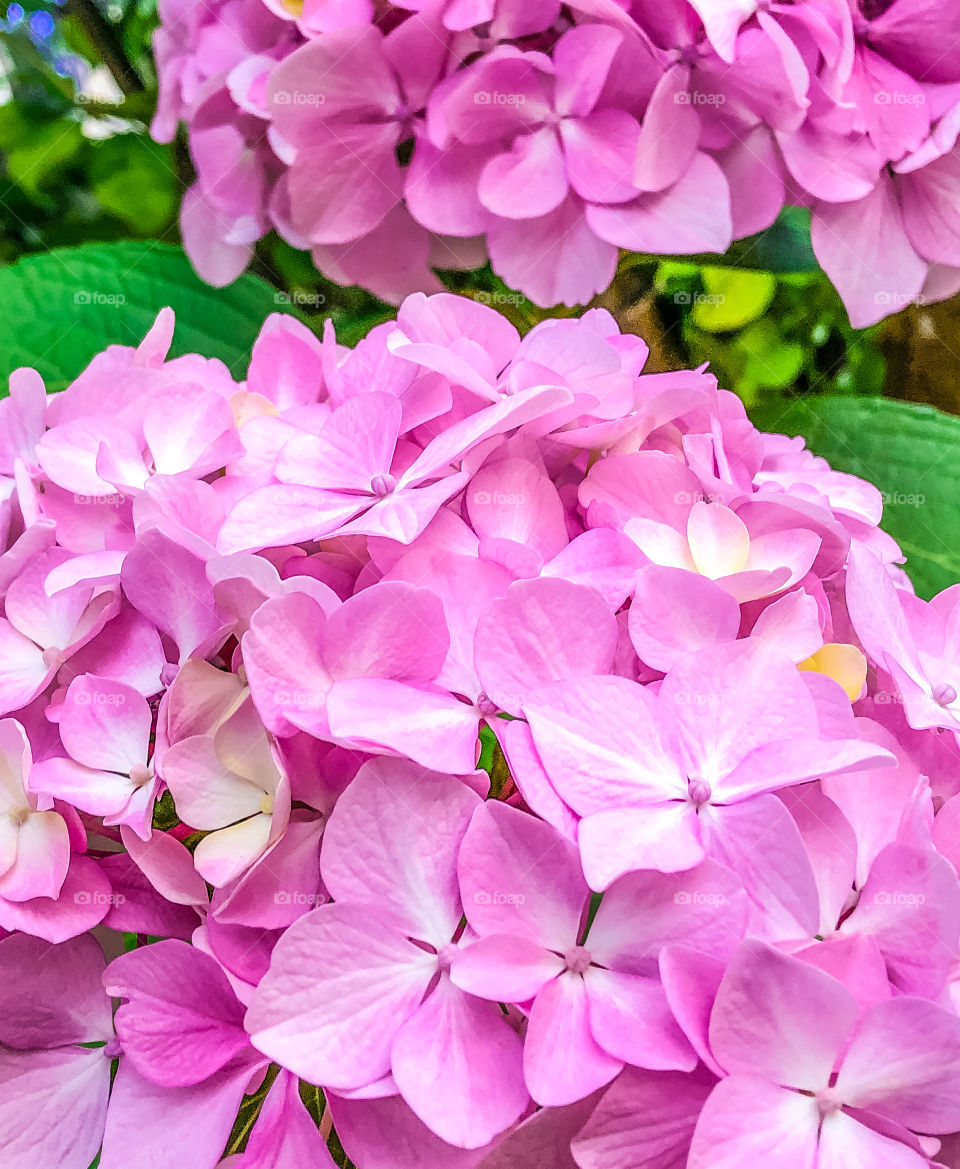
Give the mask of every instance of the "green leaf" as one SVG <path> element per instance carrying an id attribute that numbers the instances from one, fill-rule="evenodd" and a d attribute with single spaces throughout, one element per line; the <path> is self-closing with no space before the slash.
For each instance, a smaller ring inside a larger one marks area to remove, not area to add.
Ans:
<path id="1" fill-rule="evenodd" d="M 855 474 L 875 483 L 884 495 L 883 528 L 898 541 L 907 557 L 906 569 L 920 595 L 927 598 L 960 580 L 960 420 L 933 408 L 877 398 L 853 397 L 849 398 L 816 398 L 760 407 L 752 416 L 757 425 L 767 430 L 803 436 L 811 450 L 827 459 L 835 469 Z"/>
<path id="2" fill-rule="evenodd" d="M 776 277 L 768 273 L 727 268 L 705 267 L 702 272 L 704 292 L 694 296 L 691 318 L 694 325 L 709 332 L 726 332 L 739 329 L 762 316 L 770 306 L 777 289 Z"/>
<path id="3" fill-rule="evenodd" d="M 804 273 L 817 271 L 818 265 L 810 240 L 810 211 L 797 207 L 786 207 L 770 227 L 755 235 L 735 242 L 726 254 L 728 262 L 744 267 L 753 268 L 776 273 Z"/>
<path id="4" fill-rule="evenodd" d="M 290 311 L 287 299 L 263 279 L 246 273 L 226 288 L 215 289 L 205 285 L 193 271 L 181 248 L 156 242 L 127 241 L 59 249 L 26 258 L 0 271 L 0 303 L 5 307 L 0 323 L 0 389 L 5 394 L 10 371 L 25 365 L 39 369 L 51 391 L 62 389 L 83 370 L 93 356 L 112 344 L 137 345 L 148 330 L 160 308 L 172 305 L 178 320 L 171 356 L 192 352 L 223 360 L 236 378 L 244 377 L 252 344 L 265 318 L 272 312 Z"/>

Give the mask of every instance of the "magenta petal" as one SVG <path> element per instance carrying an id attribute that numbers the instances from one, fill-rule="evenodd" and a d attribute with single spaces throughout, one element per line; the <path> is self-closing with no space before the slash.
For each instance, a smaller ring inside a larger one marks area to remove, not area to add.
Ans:
<path id="1" fill-rule="evenodd" d="M 696 1121 L 715 1081 L 703 1068 L 693 1074 L 643 1071 L 627 1068 L 605 1093 L 589 1120 L 572 1141 L 572 1153 L 579 1169 L 686 1169 L 688 1152 Z"/>
<path id="2" fill-rule="evenodd" d="M 99 1149 L 103 1134 L 110 1088 L 110 1063 L 100 1048 L 90 1049 L 68 1047 L 61 1050 L 41 1051 L 15 1051 L 0 1047 L 0 1141 L 5 1169 L 38 1169 L 42 1165 L 60 1169 L 87 1169 Z"/>
<path id="3" fill-rule="evenodd" d="M 316 1169 L 334 1169 L 335 1164 L 313 1118 L 309 1114 L 299 1095 L 297 1078 L 282 1070 L 269 1092 L 250 1134 L 246 1148 L 233 1169 L 302 1169 L 306 1166 Z"/>
<path id="4" fill-rule="evenodd" d="M 548 127 L 516 139 L 510 151 L 496 156 L 484 168 L 479 178 L 478 192 L 481 203 L 492 213 L 507 219 L 524 220 L 538 218 L 555 210 L 566 198 L 568 186 L 562 150 L 555 131 Z"/>
<path id="5" fill-rule="evenodd" d="M 690 71 L 688 67 L 679 66 L 668 70 L 661 75 L 645 112 L 638 144 L 633 180 L 639 189 L 646 192 L 659 192 L 671 186 L 679 180 L 692 162 L 700 138 L 700 118 L 690 99 Z"/>
<path id="6" fill-rule="evenodd" d="M 157 1149 L 163 1150 L 163 1169 L 215 1169 L 233 1126 L 241 1102 L 258 1067 L 252 1060 L 236 1061 L 201 1083 L 185 1087 L 160 1087 L 140 1076 L 133 1063 L 121 1059 L 119 1070 L 113 1085 L 100 1162 L 102 1169 L 157 1169 Z"/>
<path id="7" fill-rule="evenodd" d="M 399 1095 L 367 1099 L 346 1097 L 330 1093 L 328 1097 L 337 1133 L 346 1152 L 355 1164 L 369 1166 L 373 1169 L 477 1169 L 484 1159 L 484 1151 L 455 1148 L 440 1139 L 418 1118 Z"/>
<path id="8" fill-rule="evenodd" d="M 249 1049 L 249 1040 L 243 1028 L 243 1010 L 216 961 L 179 940 L 167 940 L 123 955 L 110 964 L 103 978 L 110 995 L 128 1000 L 116 1013 L 116 1025 L 125 1056 L 155 1084 L 175 1087 L 199 1083 L 224 1068 L 232 1059 Z"/>
<path id="9" fill-rule="evenodd" d="M 56 946 L 25 934 L 15 934 L 0 941 L 0 1042 L 14 1048 L 62 1047 L 68 1044 L 110 1040 L 113 1032 L 110 1003 L 102 988 L 101 979 L 105 963 L 102 950 L 92 936 L 82 936 Z"/>

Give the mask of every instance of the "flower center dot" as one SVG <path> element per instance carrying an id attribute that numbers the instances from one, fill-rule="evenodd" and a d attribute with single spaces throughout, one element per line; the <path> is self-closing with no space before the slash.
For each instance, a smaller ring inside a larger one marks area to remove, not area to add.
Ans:
<path id="1" fill-rule="evenodd" d="M 564 962 L 567 970 L 575 974 L 581 975 L 584 974 L 591 964 L 591 956 L 589 952 L 585 947 L 579 946 L 575 946 L 567 950 L 564 956 Z"/>

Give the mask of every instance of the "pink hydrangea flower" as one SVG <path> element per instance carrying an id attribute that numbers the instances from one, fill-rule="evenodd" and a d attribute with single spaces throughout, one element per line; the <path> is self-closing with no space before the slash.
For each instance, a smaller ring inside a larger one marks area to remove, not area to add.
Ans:
<path id="1" fill-rule="evenodd" d="M 196 355 L 166 360 L 174 321 L 165 311 L 140 346 L 108 349 L 58 396 L 23 371 L 0 409 L 4 711 L 0 739 L 0 1128 L 13 1169 L 56 1163 L 86 1169 L 100 1147 L 102 1169 L 284 1169 L 333 1164 L 334 1135 L 358 1169 L 681 1169 L 749 1163 L 919 1169 L 956 1160 L 960 987 L 960 751 L 955 733 L 955 587 L 926 603 L 911 592 L 876 489 L 817 460 L 796 440 L 762 434 L 705 370 L 645 375 L 646 347 L 600 310 L 519 333 L 487 305 L 419 293 L 351 350 L 278 317 L 265 324 L 245 382 Z M 725 9 L 664 6 L 648 54 L 672 41 L 699 48 L 668 69 L 693 94 L 750 33 L 770 76 L 801 77 L 784 37 L 817 46 L 841 90 L 847 41 L 832 41 L 833 5 Z M 493 30 L 528 29 L 556 8 L 455 3 L 424 11 L 462 63 L 495 51 L 466 20 L 481 10 Z M 352 27 L 328 4 L 275 18 L 289 37 Z M 550 91 L 547 45 L 527 43 L 494 59 L 522 61 Z M 626 38 L 629 13 L 582 0 L 597 27 Z M 779 134 L 790 133 L 791 107 L 774 104 Z M 700 125 L 723 126 L 720 107 L 698 113 Z M 396 12 L 383 41 L 412 24 Z M 173 400 L 183 439 L 162 407 Z"/>

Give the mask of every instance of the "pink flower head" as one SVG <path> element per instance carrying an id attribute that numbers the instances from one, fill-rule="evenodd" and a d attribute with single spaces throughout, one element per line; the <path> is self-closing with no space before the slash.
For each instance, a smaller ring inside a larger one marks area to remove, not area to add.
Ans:
<path id="1" fill-rule="evenodd" d="M 707 1100 L 694 1133 L 689 1162 L 692 1168 L 741 1164 L 760 1150 L 788 1165 L 868 1163 L 882 1167 L 923 1166 L 927 1162 L 913 1133 L 937 1133 L 960 1128 L 960 1116 L 954 1098 L 954 1081 L 960 1074 L 960 1026 L 956 1016 L 925 1000 L 903 997 L 878 1004 L 859 1017 L 854 997 L 834 978 L 761 944 L 747 941 L 726 971 L 710 1016 L 710 1049 L 726 1074 Z"/>
<path id="2" fill-rule="evenodd" d="M 481 1146 L 520 1116 L 528 1100 L 520 1069 L 520 1041 L 496 1008 L 460 991 L 449 978 L 463 912 L 456 877 L 457 850 L 480 798 L 461 782 L 397 760 L 367 763 L 339 802 L 325 834 L 321 864 L 324 881 L 335 901 L 297 921 L 277 946 L 270 969 L 254 997 L 245 1023 L 259 1049 L 307 1078 L 340 1089 L 361 1089 L 391 1074 L 405 1100 L 428 1126 L 446 1141 L 468 1149 Z"/>
<path id="3" fill-rule="evenodd" d="M 745 815 L 774 813 L 769 792 L 822 775 L 846 771 L 890 758 L 884 750 L 855 740 L 822 737 L 815 702 L 794 665 L 761 641 L 752 639 L 688 655 L 666 676 L 657 693 L 619 677 L 586 677 L 542 688 L 523 704 L 536 749 L 553 786 L 581 819 L 578 836 L 585 872 L 592 887 L 603 889 L 620 874 L 646 868 L 676 873 L 695 866 L 709 853 L 724 861 Z M 768 700 L 771 689 L 778 695 L 774 709 Z"/>

